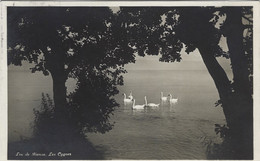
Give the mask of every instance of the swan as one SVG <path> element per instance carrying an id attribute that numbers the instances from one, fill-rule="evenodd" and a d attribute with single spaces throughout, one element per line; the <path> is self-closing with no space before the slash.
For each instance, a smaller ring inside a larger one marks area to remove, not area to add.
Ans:
<path id="1" fill-rule="evenodd" d="M 169 99 L 170 104 L 174 104 L 178 102 L 178 98 L 172 98 L 172 96 L 173 95 L 169 94 L 170 98 Z"/>
<path id="2" fill-rule="evenodd" d="M 133 99 L 133 104 L 132 109 L 136 109 L 136 110 L 140 109 L 144 109 L 145 105 L 135 105 L 135 99 Z"/>
<path id="3" fill-rule="evenodd" d="M 167 97 L 163 96 L 163 92 L 161 92 L 161 101 L 167 101 Z"/>
<path id="4" fill-rule="evenodd" d="M 130 93 L 128 97 L 129 99 L 133 100 L 132 90 L 131 92 L 130 90 Z"/>
<path id="5" fill-rule="evenodd" d="M 145 95 L 144 99 L 145 97 L 145 106 L 148 107 L 159 107 L 159 104 L 151 103 L 147 103 L 147 99 Z"/>
<path id="6" fill-rule="evenodd" d="M 124 97 L 123 102 L 124 100 L 124 105 L 129 104 L 127 103 L 132 103 L 132 99 L 126 98 L 126 94 L 124 93 L 123 92 Z"/>

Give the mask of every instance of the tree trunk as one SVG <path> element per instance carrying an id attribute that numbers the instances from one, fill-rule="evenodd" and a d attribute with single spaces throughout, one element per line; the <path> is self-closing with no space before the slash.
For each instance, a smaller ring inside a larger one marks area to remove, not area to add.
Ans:
<path id="1" fill-rule="evenodd" d="M 53 81 L 53 96 L 55 108 L 54 111 L 56 116 L 60 117 L 59 118 L 63 117 L 64 114 L 65 116 L 66 106 L 66 85 L 65 87 L 66 78 L 64 69 L 63 65 L 56 66 L 56 67 L 51 70 L 51 73 Z"/>
<path id="2" fill-rule="evenodd" d="M 66 88 L 65 84 L 67 77 L 65 73 L 64 66 L 63 64 L 56 61 L 55 67 L 50 70 L 52 76 L 53 82 L 53 96 L 55 108 L 54 109 L 54 119 L 52 124 L 54 129 L 52 130 L 54 135 L 52 136 L 56 139 L 54 139 L 57 144 L 64 143 L 66 143 L 71 137 L 72 128 L 70 125 L 70 121 L 68 115 L 68 111 L 66 97 Z"/>
<path id="3" fill-rule="evenodd" d="M 229 106 L 229 101 L 231 91 L 230 82 L 225 72 L 218 62 L 215 57 L 212 53 L 213 52 L 211 47 L 206 45 L 199 45 L 198 48 L 204 62 L 210 74 L 213 79 L 219 94 L 219 96 L 222 102 L 223 111 L 225 116 L 228 127 L 231 123 L 231 119 L 232 111 Z"/>
<path id="4" fill-rule="evenodd" d="M 251 95 L 249 77 L 249 73 L 247 61 L 245 54 L 243 42 L 243 36 L 244 28 L 242 22 L 242 15 L 241 8 L 229 8 L 227 12 L 227 18 L 224 27 L 225 35 L 227 38 L 227 43 L 230 55 L 230 57 L 234 78 L 234 90 L 239 93 L 240 93 L 240 97 L 249 101 L 251 101 Z"/>
<path id="5" fill-rule="evenodd" d="M 223 109 L 227 124 L 230 130 L 230 135 L 231 139 L 230 140 L 233 153 L 233 159 L 252 159 L 253 155 L 253 145 L 252 114 L 248 109 L 253 106 L 249 102 L 245 101 L 239 97 L 238 97 L 236 93 L 232 93 L 230 90 L 230 84 L 225 72 L 219 64 L 214 56 L 211 52 L 210 45 L 209 47 L 201 45 L 203 46 L 198 47 L 203 60 L 208 70 L 214 81 L 218 91 L 222 104 Z"/>
<path id="6" fill-rule="evenodd" d="M 253 155 L 253 100 L 251 94 L 251 90 L 249 79 L 249 73 L 247 60 L 243 46 L 243 32 L 244 30 L 242 22 L 242 15 L 241 8 L 230 8 L 227 12 L 227 18 L 225 24 L 225 31 L 226 31 L 225 35 L 227 38 L 227 44 L 229 49 L 231 62 L 234 78 L 233 77 L 234 83 L 234 93 L 232 105 L 234 108 L 232 117 L 234 121 L 232 122 L 231 131 L 233 136 L 235 137 L 234 142 L 238 142 L 241 144 L 236 144 L 237 147 L 242 147 L 236 150 L 240 153 L 242 159 L 248 159 L 246 158 L 252 159 Z"/>

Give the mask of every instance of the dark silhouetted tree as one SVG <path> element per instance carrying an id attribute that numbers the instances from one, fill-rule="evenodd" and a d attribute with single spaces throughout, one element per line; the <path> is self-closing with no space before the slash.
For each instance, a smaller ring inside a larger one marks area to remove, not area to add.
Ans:
<path id="1" fill-rule="evenodd" d="M 45 76 L 50 73 L 53 81 L 54 107 L 55 118 L 58 118 L 61 126 L 66 121 L 77 113 L 82 112 L 78 117 L 77 124 L 81 121 L 82 127 L 87 128 L 91 131 L 105 132 L 112 127 L 107 120 L 117 104 L 110 97 L 117 93 L 116 85 L 122 85 L 122 75 L 125 71 L 123 65 L 134 61 L 133 49 L 128 46 L 122 46 L 122 41 L 125 41 L 126 36 L 113 28 L 115 21 L 111 9 L 107 7 L 76 7 L 72 8 L 64 7 L 9 7 L 7 12 L 8 16 L 8 64 L 21 65 L 25 61 L 35 65 L 31 70 L 32 72 L 41 71 Z M 78 87 L 75 93 L 71 95 L 70 101 L 75 109 L 67 106 L 67 92 L 65 83 L 68 78 L 75 78 L 78 82 Z M 101 95 L 104 100 L 103 104 L 94 105 L 98 102 L 91 99 Z M 108 87 L 108 89 L 101 91 L 101 87 Z M 78 109 L 83 107 L 84 102 L 87 109 Z M 81 94 L 86 94 L 83 100 Z M 93 130 L 95 125 L 97 125 L 96 130 Z M 108 92 L 106 97 L 103 93 Z M 98 93 L 93 91 L 99 89 Z M 95 83 L 95 79 L 100 80 Z M 91 119 L 95 116 L 95 120 Z M 98 123 L 92 121 L 100 121 Z M 112 91 L 105 91 L 110 89 Z"/>
<path id="2" fill-rule="evenodd" d="M 118 19 L 129 34 L 129 41 L 131 45 L 139 55 L 161 55 L 160 61 L 172 62 L 181 60 L 180 52 L 184 44 L 185 50 L 188 54 L 197 48 L 210 74 L 213 79 L 219 94 L 220 99 L 217 103 L 221 103 L 226 118 L 227 126 L 230 135 L 228 136 L 232 142 L 234 154 L 233 158 L 246 159 L 252 158 L 253 146 L 253 131 L 252 126 L 253 123 L 252 88 L 249 77 L 252 81 L 252 71 L 250 76 L 250 73 L 248 69 L 252 69 L 252 21 L 249 16 L 252 15 L 252 7 L 217 7 L 147 7 L 122 7 L 118 15 Z M 229 80 L 225 72 L 216 59 L 219 55 L 230 59 L 234 76 L 233 83 Z M 227 44 L 229 49 L 228 53 L 224 52 L 219 45 L 219 41 L 222 35 L 227 36 Z M 220 25 L 220 29 L 214 27 L 222 15 L 226 16 L 225 22 Z M 251 24 L 242 24 L 242 17 L 251 23 Z M 246 27 L 249 34 L 245 35 L 243 34 Z"/>

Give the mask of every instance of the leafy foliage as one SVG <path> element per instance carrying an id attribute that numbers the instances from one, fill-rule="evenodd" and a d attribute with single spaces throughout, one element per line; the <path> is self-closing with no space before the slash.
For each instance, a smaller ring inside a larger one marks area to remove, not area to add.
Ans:
<path id="1" fill-rule="evenodd" d="M 208 53 L 217 56 L 223 56 L 228 58 L 228 54 L 224 52 L 218 44 L 220 39 L 221 33 L 215 26 L 216 21 L 212 21 L 215 15 L 217 9 L 213 7 L 142 7 L 121 7 L 121 9 L 117 16 L 117 20 L 128 34 L 128 44 L 133 48 L 135 53 L 137 53 L 141 56 L 150 55 L 161 55 L 160 61 L 167 62 L 181 61 L 181 57 L 180 52 L 183 46 L 188 54 L 193 51 L 199 46 L 207 44 L 211 46 L 213 52 Z"/>
<path id="2" fill-rule="evenodd" d="M 42 97 L 41 104 L 39 109 L 35 108 L 33 109 L 34 117 L 34 122 L 32 125 L 33 129 L 33 133 L 35 137 L 43 136 L 48 138 L 50 136 L 50 132 L 54 129 L 50 128 L 51 127 L 55 121 L 54 120 L 54 106 L 53 102 L 48 94 L 44 95 L 46 94 L 42 93 Z"/>
<path id="3" fill-rule="evenodd" d="M 246 19 L 244 24 L 245 30 L 244 38 L 243 42 L 245 53 L 245 55 L 247 59 L 248 68 L 249 72 L 249 78 L 251 90 L 251 94 L 253 94 L 253 12 L 252 7 L 244 7 L 242 11 L 243 15 L 243 19 Z"/>
<path id="4" fill-rule="evenodd" d="M 215 107 L 220 106 L 222 107 L 222 101 L 221 100 L 217 100 L 215 103 Z"/>
<path id="5" fill-rule="evenodd" d="M 151 55 L 156 55 L 161 54 L 160 61 L 170 62 L 179 61 L 181 60 L 180 53 L 182 47 L 182 43 L 177 39 L 175 37 L 175 28 L 174 28 L 177 23 L 178 18 L 176 12 L 175 8 L 159 7 L 121 7 L 121 9 L 117 16 L 117 20 L 128 34 L 128 43 L 134 50 L 134 52 L 141 56 L 145 56 L 146 54 Z"/>
<path id="6" fill-rule="evenodd" d="M 8 8 L 8 47 L 8 64 L 21 65 L 23 61 L 27 61 L 36 65 L 31 72 L 42 71 L 46 76 L 52 68 L 55 68 L 55 63 L 60 62 L 64 64 L 64 70 L 68 74 L 72 72 L 78 65 L 84 63 L 90 66 L 98 66 L 102 63 L 103 67 L 109 67 L 117 65 L 122 65 L 134 61 L 134 57 L 130 54 L 132 49 L 127 46 L 121 47 L 119 41 L 123 41 L 125 36 L 120 36 L 120 39 L 110 36 L 115 34 L 116 31 L 112 30 L 112 11 L 108 8 L 97 7 L 71 8 L 64 7 L 50 8 L 46 7 L 32 8 L 23 8 Z"/>
<path id="7" fill-rule="evenodd" d="M 83 133 L 88 132 L 99 132 L 104 133 L 112 129 L 113 123 L 109 122 L 110 115 L 113 114 L 114 108 L 120 106 L 113 97 L 115 95 L 119 92 L 116 85 L 123 85 L 123 77 L 119 76 L 121 72 L 120 70 L 116 70 L 112 72 L 111 70 L 100 70 L 94 71 L 84 68 L 77 76 L 78 81 L 77 83 L 77 87 L 75 91 L 69 95 L 69 112 L 73 122 L 76 124 Z"/>
<path id="8" fill-rule="evenodd" d="M 226 138 L 227 140 L 227 137 L 231 136 L 229 134 L 229 129 L 226 125 L 222 125 L 222 126 L 218 124 L 215 124 L 215 130 L 216 134 L 220 134 L 221 139 L 222 138 Z"/>

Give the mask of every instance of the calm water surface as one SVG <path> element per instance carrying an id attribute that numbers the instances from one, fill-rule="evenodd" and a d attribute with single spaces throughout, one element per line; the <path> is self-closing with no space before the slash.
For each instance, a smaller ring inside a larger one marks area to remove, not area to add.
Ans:
<path id="1" fill-rule="evenodd" d="M 224 123 L 224 118 L 222 110 L 218 107 L 214 107 L 214 103 L 218 98 L 217 92 L 212 79 L 206 71 L 151 70 L 131 70 L 124 76 L 125 84 L 124 86 L 119 87 L 120 93 L 115 97 L 121 106 L 116 110 L 111 118 L 111 122 L 115 122 L 114 128 L 109 132 L 105 134 L 87 134 L 89 139 L 99 150 L 104 151 L 105 159 L 206 159 L 204 142 L 208 139 L 215 139 L 214 126 L 215 123 Z M 32 109 L 40 105 L 41 92 L 50 93 L 52 96 L 52 86 L 50 77 L 46 77 L 34 76 L 30 73 L 25 74 L 20 72 L 9 72 L 9 137 L 9 141 L 19 140 L 20 137 L 30 137 L 31 133 L 30 124 L 33 120 L 33 116 Z M 165 104 L 156 109 L 136 110 L 132 110 L 131 105 L 123 106 L 123 93 L 129 94 L 131 90 L 136 100 L 136 104 L 144 104 L 144 96 L 147 96 L 148 102 L 156 103 L 160 103 L 160 92 L 164 92 L 165 97 L 170 93 L 179 99 L 178 103 L 172 106 Z M 74 88 L 68 83 L 70 89 Z"/>

